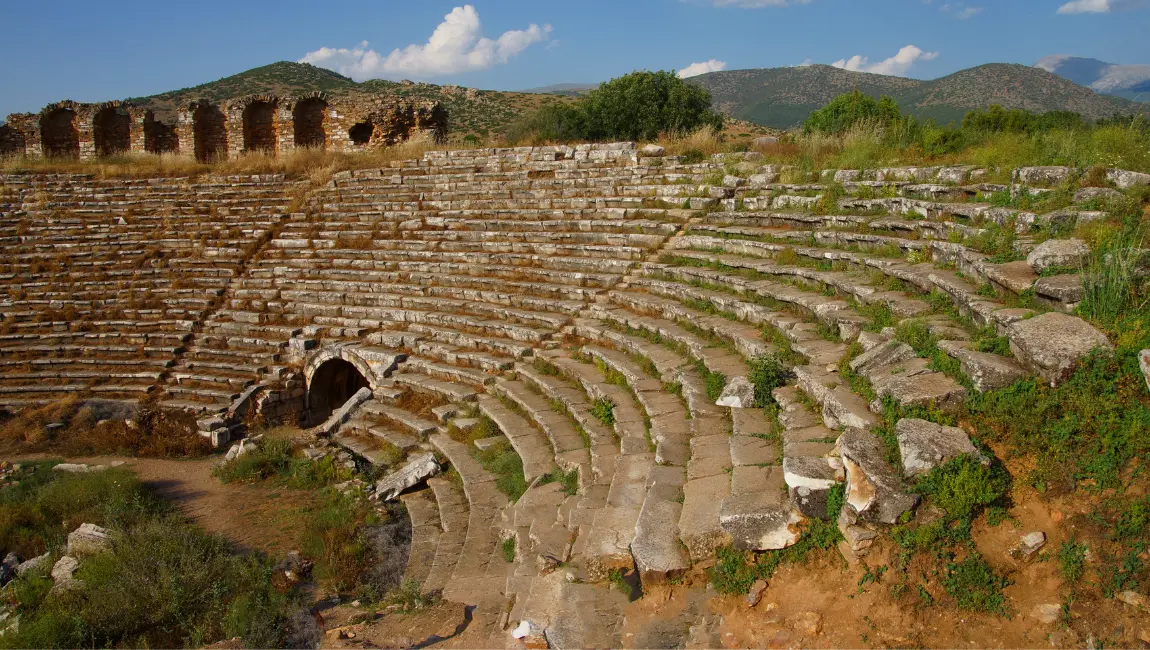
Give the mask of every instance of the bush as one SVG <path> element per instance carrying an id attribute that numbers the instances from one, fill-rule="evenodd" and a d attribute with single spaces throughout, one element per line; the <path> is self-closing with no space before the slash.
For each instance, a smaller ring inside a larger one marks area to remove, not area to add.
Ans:
<path id="1" fill-rule="evenodd" d="M 984 508 L 994 505 L 1003 506 L 1010 488 L 1010 475 L 1000 464 L 984 465 L 968 455 L 963 455 L 933 469 L 929 474 L 918 481 L 916 491 L 928 497 L 932 503 L 944 509 L 950 521 L 955 522 L 967 528 Z"/>
<path id="2" fill-rule="evenodd" d="M 639 71 L 613 79 L 572 104 L 549 104 L 528 116 L 509 130 L 508 139 L 512 142 L 534 141 L 617 140 L 653 140 L 664 134 L 683 135 L 705 128 L 720 130 L 723 124 L 722 116 L 711 110 L 711 94 L 699 86 L 685 82 L 672 72 L 666 71 L 655 72 Z"/>
<path id="3" fill-rule="evenodd" d="M 777 357 L 772 355 L 756 358 L 749 363 L 750 368 L 749 381 L 755 386 L 755 406 L 764 408 L 773 403 L 772 393 L 774 389 L 785 386 L 787 381 L 792 377 L 792 372 L 782 364 Z"/>
<path id="4" fill-rule="evenodd" d="M 876 100 L 856 89 L 852 92 L 840 95 L 825 106 L 813 112 L 803 124 L 804 131 L 809 132 L 813 131 L 830 134 L 841 134 L 861 123 L 875 123 L 885 126 L 900 120 L 902 116 L 896 101 L 885 95 Z"/>
<path id="5" fill-rule="evenodd" d="M 959 562 L 949 562 L 942 580 L 945 590 L 956 602 L 958 608 L 970 611 L 1006 615 L 1008 611 L 1002 590 L 1011 584 L 1009 580 L 996 574 L 978 553 L 971 553 L 967 558 Z"/>

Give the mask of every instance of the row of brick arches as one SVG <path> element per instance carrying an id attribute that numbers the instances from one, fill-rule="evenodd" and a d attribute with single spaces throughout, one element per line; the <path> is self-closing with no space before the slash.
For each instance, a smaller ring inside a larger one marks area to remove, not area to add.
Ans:
<path id="1" fill-rule="evenodd" d="M 227 157 L 229 142 L 228 117 L 220 107 L 204 102 L 191 110 L 193 144 L 191 150 L 197 160 L 206 162 Z M 278 106 L 273 102 L 253 101 L 242 109 L 242 127 L 243 151 L 275 154 L 278 150 L 282 126 L 277 115 Z M 77 112 L 71 107 L 60 107 L 43 114 L 40 119 L 41 146 L 44 156 L 58 158 L 76 158 L 80 156 L 80 132 Z M 92 139 L 97 157 L 107 157 L 127 152 L 131 149 L 132 126 L 131 117 L 127 111 L 118 107 L 108 107 L 96 112 L 92 122 Z M 326 149 L 328 103 L 319 97 L 299 101 L 292 109 L 292 133 L 296 147 Z M 150 153 L 163 153 L 179 150 L 179 143 L 174 129 L 149 116 L 143 122 L 145 150 Z M 23 135 L 5 125 L 0 135 L 0 154 L 23 152 Z M 366 144 L 370 139 L 373 127 L 369 122 L 364 133 L 364 123 L 352 128 L 349 138 L 357 144 Z"/>

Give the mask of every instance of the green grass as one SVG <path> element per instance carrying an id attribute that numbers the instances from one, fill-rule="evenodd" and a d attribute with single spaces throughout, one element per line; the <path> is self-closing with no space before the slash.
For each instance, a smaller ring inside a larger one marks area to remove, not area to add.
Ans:
<path id="1" fill-rule="evenodd" d="M 614 411 L 615 405 L 611 400 L 604 398 L 597 398 L 594 402 L 590 411 L 591 415 L 601 422 L 606 426 L 610 427 L 614 425 L 615 421 Z"/>
<path id="2" fill-rule="evenodd" d="M 1009 580 L 994 571 L 978 553 L 972 553 L 965 559 L 958 562 L 952 562 L 947 565 L 942 579 L 942 583 L 946 591 L 955 601 L 958 608 L 969 611 L 995 614 L 1006 616 L 1010 612 L 1002 590 L 1011 584 Z"/>
<path id="3" fill-rule="evenodd" d="M 349 480 L 354 476 L 354 471 L 343 466 L 333 454 L 314 461 L 301 457 L 296 457 L 291 440 L 265 437 L 257 448 L 231 461 L 219 465 L 212 470 L 213 475 L 225 483 L 250 483 L 273 480 L 287 487 L 299 489 L 314 489 Z M 402 460 L 402 451 L 398 457 Z"/>
<path id="4" fill-rule="evenodd" d="M 577 494 L 579 485 L 579 477 L 577 468 L 566 472 L 559 468 L 556 469 L 544 476 L 540 484 L 557 483 L 561 484 L 563 492 L 572 496 Z"/>
<path id="5" fill-rule="evenodd" d="M 509 564 L 514 563 L 516 556 L 516 538 L 512 536 L 504 539 L 501 543 L 500 547 L 502 556 L 505 562 Z"/>
<path id="6" fill-rule="evenodd" d="M 1069 540 L 1062 543 L 1058 552 L 1058 571 L 1064 582 L 1073 589 L 1082 578 L 1086 568 L 1086 545 L 1073 540 Z"/>
<path id="7" fill-rule="evenodd" d="M 54 559 L 63 553 L 64 534 L 82 522 L 96 523 L 114 531 L 112 550 L 83 558 L 76 576 L 83 584 L 72 591 L 51 594 L 50 564 L 12 581 L 5 598 L 21 622 L 18 629 L 0 637 L 0 647 L 197 646 L 237 636 L 249 647 L 276 647 L 285 643 L 291 615 L 298 606 L 294 593 L 283 593 L 272 586 L 272 562 L 260 555 L 238 556 L 222 537 L 207 534 L 181 519 L 172 507 L 150 494 L 129 471 L 115 469 L 81 475 L 52 473 L 44 462 L 33 478 L 16 487 L 0 488 L 0 546 L 26 555 L 51 551 Z"/>
<path id="8" fill-rule="evenodd" d="M 517 501 L 526 492 L 528 485 L 524 477 L 522 460 L 506 440 L 502 440 L 484 450 L 475 450 L 475 456 L 484 469 L 496 476 L 495 486 L 513 501 Z"/>

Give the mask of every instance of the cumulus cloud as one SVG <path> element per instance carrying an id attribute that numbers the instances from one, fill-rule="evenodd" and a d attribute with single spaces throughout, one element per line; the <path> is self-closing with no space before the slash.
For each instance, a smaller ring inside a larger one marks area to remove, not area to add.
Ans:
<path id="1" fill-rule="evenodd" d="M 728 66 L 727 62 L 715 59 L 711 59 L 706 61 L 693 63 L 678 71 L 678 76 L 683 79 L 711 72 L 724 71 Z"/>
<path id="2" fill-rule="evenodd" d="M 906 45 L 894 56 L 872 64 L 867 57 L 860 55 L 853 56 L 848 59 L 841 59 L 833 63 L 832 66 L 846 70 L 866 72 L 885 75 L 903 75 L 916 63 L 920 61 L 929 61 L 938 57 L 939 52 L 926 52 L 914 45 Z"/>
<path id="3" fill-rule="evenodd" d="M 1150 6 L 1150 2 L 1146 0 L 1073 0 L 1060 6 L 1057 13 L 1062 14 L 1105 13 L 1142 8 Z"/>
<path id="4" fill-rule="evenodd" d="M 372 78 L 404 76 L 426 77 L 487 69 L 499 64 L 503 64 L 532 45 L 544 41 L 552 30 L 551 26 L 531 24 L 526 29 L 507 31 L 494 40 L 484 36 L 478 12 L 471 4 L 453 9 L 436 28 L 426 43 L 397 48 L 385 56 L 370 48 L 367 40 L 352 48 L 335 48 L 323 47 L 307 54 L 299 61 L 331 69 L 359 81 Z"/>

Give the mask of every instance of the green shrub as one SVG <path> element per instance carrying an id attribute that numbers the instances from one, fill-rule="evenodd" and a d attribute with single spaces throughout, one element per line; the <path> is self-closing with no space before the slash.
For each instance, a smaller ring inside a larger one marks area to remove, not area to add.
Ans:
<path id="1" fill-rule="evenodd" d="M 925 496 L 934 504 L 945 510 L 950 521 L 967 527 L 986 508 L 992 505 L 1004 506 L 1010 487 L 1010 475 L 999 463 L 985 465 L 968 455 L 963 455 L 935 468 L 917 482 L 916 491 Z"/>
<path id="2" fill-rule="evenodd" d="M 611 400 L 604 398 L 597 398 L 592 406 L 591 415 L 607 426 L 613 426 L 615 421 L 614 411 L 615 405 Z"/>
<path id="3" fill-rule="evenodd" d="M 1058 554 L 1058 570 L 1065 583 L 1073 587 L 1083 577 L 1086 566 L 1086 546 L 1073 540 L 1062 542 Z"/>
<path id="4" fill-rule="evenodd" d="M 761 408 L 765 407 L 774 402 L 772 392 L 777 388 L 783 387 L 793 377 L 793 373 L 781 363 L 776 355 L 755 358 L 749 362 L 750 371 L 748 379 L 755 387 L 755 405 Z"/>
<path id="5" fill-rule="evenodd" d="M 888 125 L 899 120 L 902 116 L 897 102 L 885 95 L 876 100 L 856 89 L 852 92 L 840 95 L 823 107 L 811 113 L 803 125 L 804 130 L 832 134 L 839 134 L 847 131 L 861 122 L 867 122 Z"/>
<path id="6" fill-rule="evenodd" d="M 967 558 L 959 562 L 952 562 L 947 565 L 942 581 L 945 590 L 956 602 L 958 608 L 969 611 L 1005 615 L 1009 613 L 1002 590 L 1011 584 L 1009 580 L 996 574 L 979 554 L 971 553 Z"/>
<path id="7" fill-rule="evenodd" d="M 516 555 L 516 538 L 512 536 L 504 539 L 501 543 L 501 553 L 505 562 L 509 563 L 514 563 Z"/>

